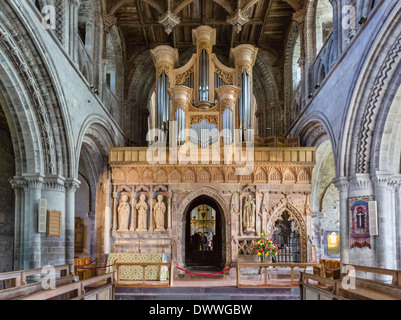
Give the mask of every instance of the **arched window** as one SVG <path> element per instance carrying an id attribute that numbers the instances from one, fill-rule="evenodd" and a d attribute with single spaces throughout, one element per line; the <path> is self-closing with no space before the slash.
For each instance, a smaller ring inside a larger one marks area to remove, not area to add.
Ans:
<path id="1" fill-rule="evenodd" d="M 316 11 L 315 28 L 316 26 L 316 54 L 320 51 L 330 35 L 333 29 L 333 8 L 329 0 L 318 0 Z"/>
<path id="2" fill-rule="evenodd" d="M 301 68 L 299 64 L 299 61 L 301 53 L 301 42 L 300 37 L 299 35 L 295 44 L 293 53 L 292 66 L 293 90 L 295 90 L 299 84 L 301 80 Z"/>

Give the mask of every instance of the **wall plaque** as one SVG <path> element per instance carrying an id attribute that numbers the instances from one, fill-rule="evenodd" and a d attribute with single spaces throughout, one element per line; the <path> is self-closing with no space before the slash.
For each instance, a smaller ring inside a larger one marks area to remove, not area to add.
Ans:
<path id="1" fill-rule="evenodd" d="M 60 211 L 49 210 L 47 213 L 47 236 L 50 237 L 61 237 L 62 220 L 62 212 Z"/>

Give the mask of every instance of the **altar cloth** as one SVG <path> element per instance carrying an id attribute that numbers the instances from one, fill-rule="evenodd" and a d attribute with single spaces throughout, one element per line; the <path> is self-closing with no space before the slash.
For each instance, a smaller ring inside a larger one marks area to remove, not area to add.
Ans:
<path id="1" fill-rule="evenodd" d="M 106 273 L 113 272 L 113 265 L 116 260 L 119 262 L 167 262 L 166 254 L 158 253 L 110 253 L 108 256 L 107 265 L 110 266 L 106 268 Z M 140 266 L 119 266 L 119 276 L 120 280 L 126 280 L 130 281 L 139 280 L 143 280 L 143 268 Z M 148 280 L 160 281 L 164 281 L 168 279 L 168 267 L 164 266 L 147 266 L 145 273 L 145 279 Z"/>

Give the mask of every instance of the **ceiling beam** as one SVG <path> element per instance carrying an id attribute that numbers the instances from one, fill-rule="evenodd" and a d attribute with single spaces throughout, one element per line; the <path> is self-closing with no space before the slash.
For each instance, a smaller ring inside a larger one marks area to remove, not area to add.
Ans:
<path id="1" fill-rule="evenodd" d="M 265 31 L 265 28 L 267 24 L 267 21 L 269 17 L 271 7 L 274 0 L 267 0 L 269 1 L 265 16 L 263 24 L 259 38 L 257 42 L 258 47 L 260 47 L 260 44 Z"/>
<path id="2" fill-rule="evenodd" d="M 145 42 L 147 49 L 149 46 L 149 42 L 148 38 L 144 24 L 144 22 L 141 9 L 141 5 L 139 0 L 137 0 L 135 1 L 140 21 L 141 27 L 143 34 Z"/>

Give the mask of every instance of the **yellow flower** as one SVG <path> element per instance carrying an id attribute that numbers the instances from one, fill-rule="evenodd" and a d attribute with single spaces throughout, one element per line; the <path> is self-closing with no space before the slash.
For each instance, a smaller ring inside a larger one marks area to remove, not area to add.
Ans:
<path id="1" fill-rule="evenodd" d="M 260 244 L 262 242 L 258 241 L 257 244 Z"/>
<path id="2" fill-rule="evenodd" d="M 261 256 L 261 253 L 259 252 L 256 254 L 259 256 Z"/>
<path id="3" fill-rule="evenodd" d="M 277 256 L 277 252 L 275 252 L 275 256 Z"/>
<path id="4" fill-rule="evenodd" d="M 265 253 L 266 257 L 268 254 L 269 253 Z"/>

